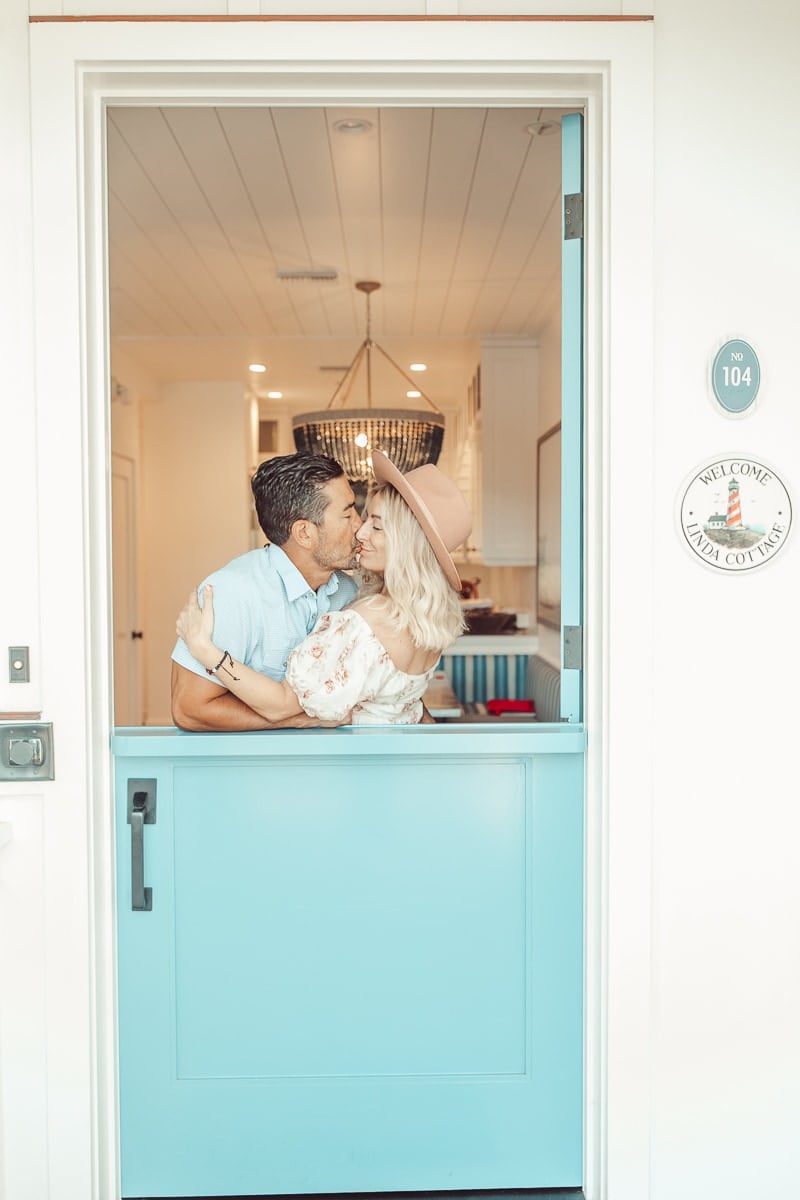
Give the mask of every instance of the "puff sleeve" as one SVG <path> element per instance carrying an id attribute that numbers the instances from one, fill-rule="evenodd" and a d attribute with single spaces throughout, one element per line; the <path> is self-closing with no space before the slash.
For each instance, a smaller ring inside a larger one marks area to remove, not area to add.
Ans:
<path id="1" fill-rule="evenodd" d="M 287 664 L 286 679 L 307 714 L 324 721 L 340 721 L 362 701 L 371 699 L 382 677 L 392 664 L 385 650 L 358 613 L 350 610 L 327 613 L 320 618 L 311 634 L 291 652 Z"/>

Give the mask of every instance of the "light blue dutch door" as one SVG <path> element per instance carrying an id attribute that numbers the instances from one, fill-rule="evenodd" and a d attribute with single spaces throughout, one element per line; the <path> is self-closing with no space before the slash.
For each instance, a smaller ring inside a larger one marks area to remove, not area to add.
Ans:
<path id="1" fill-rule="evenodd" d="M 579 642 L 581 624 L 581 404 L 582 242 L 579 234 L 563 242 L 562 614 L 574 666 L 561 671 L 562 721 L 551 724 L 204 735 L 162 730 L 121 730 L 115 735 L 122 1192 L 124 1198 L 581 1187 L 582 1182 L 584 741 Z M 564 120 L 564 193 L 581 193 L 581 117 Z"/>

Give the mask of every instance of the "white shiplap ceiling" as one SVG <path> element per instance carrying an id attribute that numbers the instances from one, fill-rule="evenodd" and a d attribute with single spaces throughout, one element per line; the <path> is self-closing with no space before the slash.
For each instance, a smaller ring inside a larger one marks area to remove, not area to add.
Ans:
<path id="1" fill-rule="evenodd" d="M 266 362 L 269 371 L 256 381 L 259 392 L 279 388 L 292 408 L 324 408 L 341 373 L 323 369 L 348 364 L 364 335 L 365 303 L 354 282 L 373 278 L 383 285 L 372 299 L 372 336 L 405 368 L 413 359 L 429 362 L 423 390 L 444 407 L 473 369 L 481 335 L 535 334 L 560 294 L 560 110 L 500 108 L 201 108 L 115 107 L 108 118 L 110 296 L 112 343 L 160 380 L 241 380 L 246 386 L 250 361 Z M 284 282 L 278 271 L 334 270 L 334 282 Z M 341 132 L 340 121 L 368 122 L 366 133 Z M 402 396 L 403 380 L 383 381 Z M 380 402 L 400 402 L 395 393 Z"/>

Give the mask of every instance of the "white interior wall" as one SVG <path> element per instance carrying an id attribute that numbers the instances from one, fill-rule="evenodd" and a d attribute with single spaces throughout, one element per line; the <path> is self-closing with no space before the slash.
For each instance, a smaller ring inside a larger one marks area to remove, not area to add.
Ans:
<path id="1" fill-rule="evenodd" d="M 561 418 L 561 328 L 560 289 L 556 289 L 553 303 L 546 315 L 544 324 L 538 335 L 539 389 L 538 401 L 539 409 L 539 432 L 540 436 L 557 424 Z"/>

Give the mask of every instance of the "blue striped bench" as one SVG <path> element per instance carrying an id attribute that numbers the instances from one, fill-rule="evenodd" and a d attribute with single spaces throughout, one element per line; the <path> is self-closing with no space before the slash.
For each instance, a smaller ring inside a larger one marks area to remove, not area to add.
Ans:
<path id="1" fill-rule="evenodd" d="M 444 671 L 468 718 L 482 715 L 482 707 L 491 699 L 531 699 L 535 702 L 537 720 L 551 722 L 560 720 L 560 670 L 538 655 L 500 654 L 446 655 L 440 660 L 439 669 Z"/>
<path id="2" fill-rule="evenodd" d="M 525 686 L 529 660 L 529 655 L 499 654 L 478 654 L 474 655 L 443 655 L 438 667 L 445 672 L 457 697 L 462 704 L 485 703 L 492 698 L 517 699 L 530 698 Z"/>

